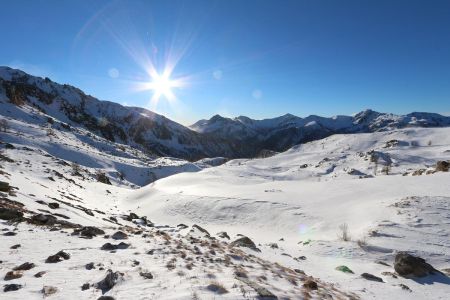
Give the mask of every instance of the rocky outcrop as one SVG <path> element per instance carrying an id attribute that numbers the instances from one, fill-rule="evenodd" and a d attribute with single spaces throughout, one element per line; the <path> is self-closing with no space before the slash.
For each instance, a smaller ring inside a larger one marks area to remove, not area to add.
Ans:
<path id="1" fill-rule="evenodd" d="M 439 273 L 434 267 L 427 263 L 424 259 L 417 256 L 414 256 L 404 252 L 401 252 L 396 255 L 395 259 L 394 268 L 397 273 L 401 276 L 407 278 L 419 277 L 423 277 L 434 274 Z"/>

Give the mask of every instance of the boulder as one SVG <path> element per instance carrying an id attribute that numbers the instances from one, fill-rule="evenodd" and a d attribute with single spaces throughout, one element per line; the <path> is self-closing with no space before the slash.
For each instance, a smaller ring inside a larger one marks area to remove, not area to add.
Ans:
<path id="1" fill-rule="evenodd" d="M 23 272 L 18 270 L 16 271 L 11 271 L 7 272 L 4 278 L 5 281 L 21 278 L 23 276 Z"/>
<path id="2" fill-rule="evenodd" d="M 252 249 L 252 250 L 260 252 L 260 251 L 256 246 L 254 242 L 249 238 L 245 236 L 242 237 L 230 243 L 230 247 L 244 247 Z"/>
<path id="3" fill-rule="evenodd" d="M 101 248 L 101 250 L 113 250 L 122 249 L 126 249 L 131 245 L 126 243 L 120 242 L 122 243 L 120 243 L 116 245 L 109 243 L 105 243 Z"/>
<path id="4" fill-rule="evenodd" d="M 48 203 L 48 207 L 52 209 L 56 209 L 59 208 L 59 204 L 56 202 L 50 202 L 52 203 Z"/>
<path id="5" fill-rule="evenodd" d="M 98 235 L 101 235 L 106 233 L 102 230 L 94 226 L 85 226 L 81 228 L 79 228 L 74 230 L 73 235 L 79 235 L 82 237 L 88 238 L 92 238 Z"/>
<path id="6" fill-rule="evenodd" d="M 307 279 L 303 285 L 306 288 L 312 290 L 317 290 L 318 288 L 317 282 L 315 282 L 315 281 L 311 279 Z"/>
<path id="7" fill-rule="evenodd" d="M 51 226 L 57 223 L 57 218 L 51 215 L 41 214 L 36 214 L 38 215 L 34 215 L 31 219 L 31 221 L 33 224 L 42 225 L 46 225 Z"/>
<path id="8" fill-rule="evenodd" d="M 0 219 L 6 220 L 10 220 L 21 219 L 23 216 L 23 212 L 19 211 L 20 210 L 10 208 L 0 207 Z"/>
<path id="9" fill-rule="evenodd" d="M 8 182 L 0 181 L 0 190 L 1 192 L 5 192 L 8 193 L 11 189 L 11 187 Z"/>
<path id="10" fill-rule="evenodd" d="M 450 161 L 439 161 L 436 163 L 436 167 L 435 170 L 438 171 L 444 172 L 448 172 L 450 168 Z"/>
<path id="11" fill-rule="evenodd" d="M 4 288 L 3 291 L 5 292 L 16 291 L 22 288 L 22 285 L 18 284 L 6 284 L 5 286 L 4 284 Z"/>
<path id="12" fill-rule="evenodd" d="M 395 259 L 394 268 L 397 273 L 401 276 L 407 278 L 419 277 L 423 277 L 437 273 L 441 273 L 434 268 L 434 267 L 429 264 L 422 258 L 415 256 L 409 254 L 404 252 L 401 252 L 396 255 Z"/>
<path id="13" fill-rule="evenodd" d="M 26 262 L 14 268 L 13 270 L 20 271 L 30 270 L 31 269 L 35 267 L 35 264 L 34 263 Z"/>
<path id="14" fill-rule="evenodd" d="M 96 284 L 96 288 L 100 289 L 102 292 L 104 294 L 110 290 L 123 278 L 123 274 L 119 272 L 113 272 L 112 270 L 108 270 L 106 275 L 105 278 Z"/>
<path id="15" fill-rule="evenodd" d="M 125 233 L 121 231 L 118 231 L 114 233 L 111 237 L 111 238 L 115 240 L 119 240 L 128 239 L 128 235 Z"/>
<path id="16" fill-rule="evenodd" d="M 45 262 L 48 263 L 56 263 L 61 262 L 61 261 L 70 259 L 70 255 L 67 253 L 63 251 L 60 251 L 54 255 L 49 256 L 46 260 Z"/>

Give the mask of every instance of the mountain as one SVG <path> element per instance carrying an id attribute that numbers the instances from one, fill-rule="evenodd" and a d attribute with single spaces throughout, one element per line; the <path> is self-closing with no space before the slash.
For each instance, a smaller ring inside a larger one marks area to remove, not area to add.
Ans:
<path id="1" fill-rule="evenodd" d="M 70 85 L 56 83 L 47 78 L 34 77 L 21 71 L 5 67 L 0 67 L 0 101 L 20 107 L 29 106 L 38 110 L 48 117 L 49 122 L 57 121 L 68 126 L 80 126 L 111 141 L 132 146 L 153 155 L 178 157 L 193 160 L 206 157 L 224 156 L 233 157 L 236 152 L 233 148 L 232 143 L 207 135 L 200 134 L 162 116 L 143 108 L 129 107 L 107 101 L 101 101 L 84 93 L 80 90 Z M 8 115 L 7 111 L 2 111 L 2 115 Z M 15 118 L 14 114 L 9 116 Z"/>
<path id="2" fill-rule="evenodd" d="M 0 114 L 16 119 L 17 108 L 30 107 L 38 110 L 50 126 L 68 126 L 83 128 L 112 142 L 130 146 L 140 150 L 153 157 L 170 156 L 194 161 L 199 159 L 216 157 L 245 158 L 264 156 L 268 153 L 284 151 L 298 144 L 320 139 L 338 133 L 357 133 L 383 131 L 408 127 L 437 127 L 450 126 L 450 118 L 438 114 L 417 112 L 402 116 L 366 110 L 352 116 L 337 116 L 329 118 L 312 115 L 304 118 L 288 114 L 273 119 L 256 120 L 243 116 L 228 119 L 217 114 L 208 120 L 201 120 L 190 126 L 186 127 L 160 115 L 143 108 L 123 106 L 112 102 L 99 100 L 70 85 L 56 83 L 47 78 L 36 77 L 8 67 L 0 67 L 0 101 L 5 107 Z"/>
<path id="3" fill-rule="evenodd" d="M 352 116 L 336 116 L 328 118 L 313 115 L 303 118 L 288 114 L 275 118 L 270 119 L 256 120 L 241 116 L 234 118 L 227 118 L 217 115 L 208 120 L 201 120 L 190 126 L 191 129 L 200 133 L 207 133 L 224 139 L 250 142 L 255 149 L 262 150 L 285 151 L 294 145 L 320 139 L 338 133 L 364 133 L 382 131 L 412 127 L 443 127 L 450 126 L 450 117 L 443 116 L 438 114 L 416 112 L 405 115 L 397 115 L 386 113 L 380 113 L 369 109 Z"/>

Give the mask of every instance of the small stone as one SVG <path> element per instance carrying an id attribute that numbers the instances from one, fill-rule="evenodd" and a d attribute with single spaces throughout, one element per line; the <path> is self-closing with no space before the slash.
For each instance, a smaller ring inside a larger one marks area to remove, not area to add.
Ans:
<path id="1" fill-rule="evenodd" d="M 18 284 L 6 284 L 5 286 L 4 284 L 4 288 L 3 291 L 5 292 L 16 291 L 22 288 L 22 285 Z"/>
<path id="2" fill-rule="evenodd" d="M 56 209 L 59 208 L 60 204 L 59 206 L 59 203 L 53 202 L 49 203 L 48 202 L 48 207 L 52 209 Z"/>
<path id="3" fill-rule="evenodd" d="M 95 263 L 91 262 L 87 264 L 86 263 L 85 267 L 87 270 L 91 270 L 95 268 L 94 264 Z"/>
<path id="4" fill-rule="evenodd" d="M 14 236 L 18 234 L 15 232 L 9 231 L 7 232 L 6 232 L 2 235 L 7 236 Z"/>
<path id="5" fill-rule="evenodd" d="M 115 298 L 111 296 L 101 296 L 96 300 L 115 300 Z"/>
<path id="6" fill-rule="evenodd" d="M 23 276 L 23 272 L 21 271 L 11 271 L 7 272 L 4 278 L 5 281 L 21 278 Z"/>
<path id="7" fill-rule="evenodd" d="M 142 272 L 138 273 L 141 274 L 139 275 L 146 279 L 153 279 L 153 277 L 152 273 L 148 272 Z"/>
<path id="8" fill-rule="evenodd" d="M 307 279 L 303 285 L 304 287 L 309 289 L 312 290 L 317 290 L 318 288 L 318 286 L 316 282 L 310 279 L 308 279 L 308 281 Z"/>
<path id="9" fill-rule="evenodd" d="M 14 268 L 13 270 L 19 270 L 17 271 L 24 270 L 29 270 L 35 267 L 35 264 L 34 263 L 26 262 Z"/>
<path id="10" fill-rule="evenodd" d="M 37 273 L 33 276 L 36 278 L 41 278 L 42 276 L 46 274 L 46 272 L 45 271 L 41 271 Z"/>
<path id="11" fill-rule="evenodd" d="M 44 296 L 48 296 L 56 293 L 59 290 L 55 287 L 51 286 L 44 286 L 41 291 L 44 295 Z"/>
<path id="12" fill-rule="evenodd" d="M 407 285 L 403 284 L 399 284 L 400 287 L 404 290 L 409 291 L 407 292 L 412 292 L 412 291 Z"/>
<path id="13" fill-rule="evenodd" d="M 370 281 L 383 282 L 383 279 L 374 275 L 373 275 L 369 273 L 364 273 L 360 275 L 362 276 L 360 277 L 364 277 L 363 278 Z"/>
<path id="14" fill-rule="evenodd" d="M 85 283 L 81 286 L 81 290 L 83 291 L 89 289 L 90 287 L 89 283 Z"/>
<path id="15" fill-rule="evenodd" d="M 17 244 L 12 246 L 11 245 L 10 249 L 17 249 L 21 247 L 21 245 L 19 244 Z"/>

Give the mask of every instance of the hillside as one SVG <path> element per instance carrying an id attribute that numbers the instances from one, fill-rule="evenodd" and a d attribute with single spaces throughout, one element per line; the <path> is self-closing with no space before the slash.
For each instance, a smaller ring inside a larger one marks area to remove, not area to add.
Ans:
<path id="1" fill-rule="evenodd" d="M 32 299 L 46 297 L 69 299 L 98 299 L 103 294 L 114 298 L 161 299 L 341 299 L 447 299 L 450 278 L 438 273 L 421 278 L 408 279 L 399 275 L 394 268 L 394 259 L 401 250 L 421 257 L 444 274 L 449 270 L 449 174 L 445 164 L 436 169 L 437 162 L 450 160 L 449 128 L 415 128 L 360 134 L 341 134 L 295 147 L 283 153 L 264 159 L 236 159 L 214 168 L 198 165 L 202 163 L 219 164 L 224 160 L 207 160 L 195 164 L 177 161 L 187 171 L 198 168 L 195 173 L 181 173 L 158 180 L 137 190 L 129 187 L 145 183 L 139 174 L 145 173 L 159 158 L 150 159 L 140 152 L 127 147 L 117 150 L 117 144 L 96 137 L 91 140 L 83 129 L 66 132 L 52 127 L 54 132 L 49 136 L 48 129 L 32 124 L 9 118 L 6 132 L 1 131 L 0 212 L 3 242 L 0 246 L 2 281 L 7 299 Z M 113 176 L 117 166 L 126 167 L 134 177 L 124 180 Z M 347 224 L 349 237 L 343 240 L 341 224 Z M 73 157 L 80 159 L 80 168 L 73 168 Z M 335 270 L 340 266 L 346 266 L 352 273 Z M 23 108 L 17 108 L 27 116 L 34 116 Z M 166 158 L 166 165 L 177 163 L 172 159 Z M 103 172 L 112 184 L 105 183 Z"/>

